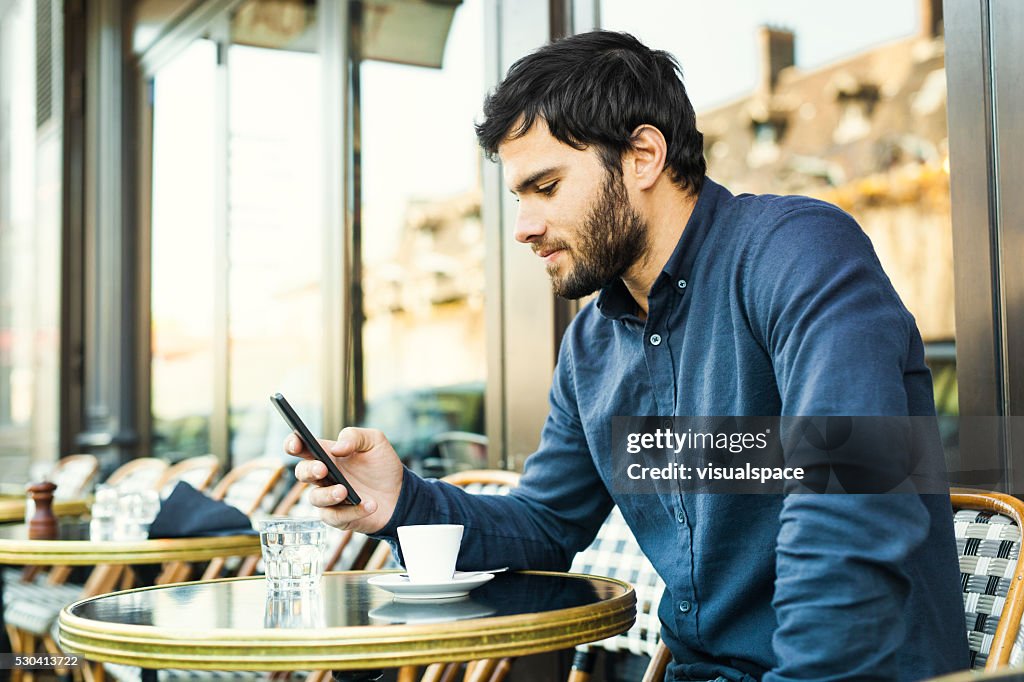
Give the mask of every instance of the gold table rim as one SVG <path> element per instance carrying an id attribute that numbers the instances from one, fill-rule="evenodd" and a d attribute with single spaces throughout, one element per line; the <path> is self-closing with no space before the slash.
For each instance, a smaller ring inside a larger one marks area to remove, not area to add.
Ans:
<path id="1" fill-rule="evenodd" d="M 16 540 L 0 538 L 0 564 L 17 565 L 82 565 L 148 563 L 161 563 L 169 561 L 200 561 L 218 557 L 255 553 L 259 551 L 259 535 L 238 534 L 227 536 L 153 539 L 129 541 L 112 541 L 96 542 L 88 540 Z"/>
<path id="2" fill-rule="evenodd" d="M 23 496 L 18 498 L 12 497 L 0 496 L 0 523 L 8 523 L 24 520 L 26 503 L 27 499 Z M 67 500 L 54 500 L 53 507 L 54 514 L 58 516 L 69 516 L 83 514 L 89 512 L 90 504 L 88 499 L 71 499 Z"/>
<path id="3" fill-rule="evenodd" d="M 355 669 L 526 654 L 565 648 L 605 638 L 628 630 L 635 619 L 636 594 L 631 584 L 609 577 L 547 571 L 523 571 L 519 573 L 603 581 L 621 587 L 623 593 L 597 603 L 545 612 L 476 618 L 443 623 L 354 625 L 315 629 L 285 628 L 258 633 L 221 628 L 171 634 L 149 625 L 102 623 L 70 614 L 70 609 L 92 599 L 170 587 L 158 586 L 126 590 L 77 601 L 62 609 L 59 620 L 62 647 L 93 660 L 141 665 L 156 663 L 158 667 L 182 667 L 196 669 L 275 670 L 305 668 Z M 393 571 L 338 571 L 329 573 L 369 577 Z M 249 580 L 264 580 L 263 575 L 246 578 L 228 578 L 201 582 L 205 584 Z"/>

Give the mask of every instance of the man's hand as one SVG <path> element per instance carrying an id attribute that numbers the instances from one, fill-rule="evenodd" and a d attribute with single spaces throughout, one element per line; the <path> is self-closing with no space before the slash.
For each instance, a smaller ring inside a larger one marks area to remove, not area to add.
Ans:
<path id="1" fill-rule="evenodd" d="M 383 528 L 393 515 L 402 485 L 404 468 L 397 454 L 384 435 L 378 430 L 350 427 L 341 430 L 337 441 L 319 439 L 320 443 L 361 497 L 362 503 L 357 506 L 342 503 L 348 492 L 343 485 L 331 485 L 323 480 L 327 475 L 327 467 L 313 457 L 296 435 L 292 434 L 284 441 L 285 452 L 305 459 L 296 466 L 295 473 L 298 480 L 318 486 L 309 492 L 310 503 L 321 509 L 321 517 L 327 523 L 342 529 L 349 529 L 368 534 L 376 532 Z"/>

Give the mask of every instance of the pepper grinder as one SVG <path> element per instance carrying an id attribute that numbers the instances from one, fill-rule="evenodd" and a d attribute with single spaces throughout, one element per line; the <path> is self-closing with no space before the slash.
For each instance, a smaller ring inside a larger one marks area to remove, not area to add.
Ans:
<path id="1" fill-rule="evenodd" d="M 53 497 L 57 485 L 49 481 L 45 481 L 27 486 L 27 491 L 31 496 L 35 507 L 35 511 L 28 525 L 28 531 L 29 539 L 38 539 L 47 540 L 58 539 L 58 523 L 52 509 Z"/>

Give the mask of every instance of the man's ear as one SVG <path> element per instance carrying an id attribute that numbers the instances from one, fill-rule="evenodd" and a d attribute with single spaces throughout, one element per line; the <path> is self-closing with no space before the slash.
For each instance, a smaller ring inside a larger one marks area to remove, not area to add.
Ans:
<path id="1" fill-rule="evenodd" d="M 635 129 L 631 136 L 631 148 L 624 156 L 624 173 L 631 178 L 640 191 L 651 188 L 661 175 L 665 167 L 667 151 L 667 143 L 661 131 L 657 128 L 648 124 L 642 124 Z"/>

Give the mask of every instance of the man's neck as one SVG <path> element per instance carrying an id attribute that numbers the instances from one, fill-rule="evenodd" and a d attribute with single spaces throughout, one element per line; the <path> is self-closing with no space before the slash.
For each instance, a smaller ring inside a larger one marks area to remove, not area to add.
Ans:
<path id="1" fill-rule="evenodd" d="M 648 296 L 655 281 L 674 251 L 696 204 L 697 196 L 687 194 L 673 185 L 660 188 L 660 195 L 652 198 L 647 204 L 645 214 L 648 226 L 648 247 L 644 255 L 622 277 L 624 284 L 638 305 L 640 318 L 645 320 L 648 312 Z"/>

